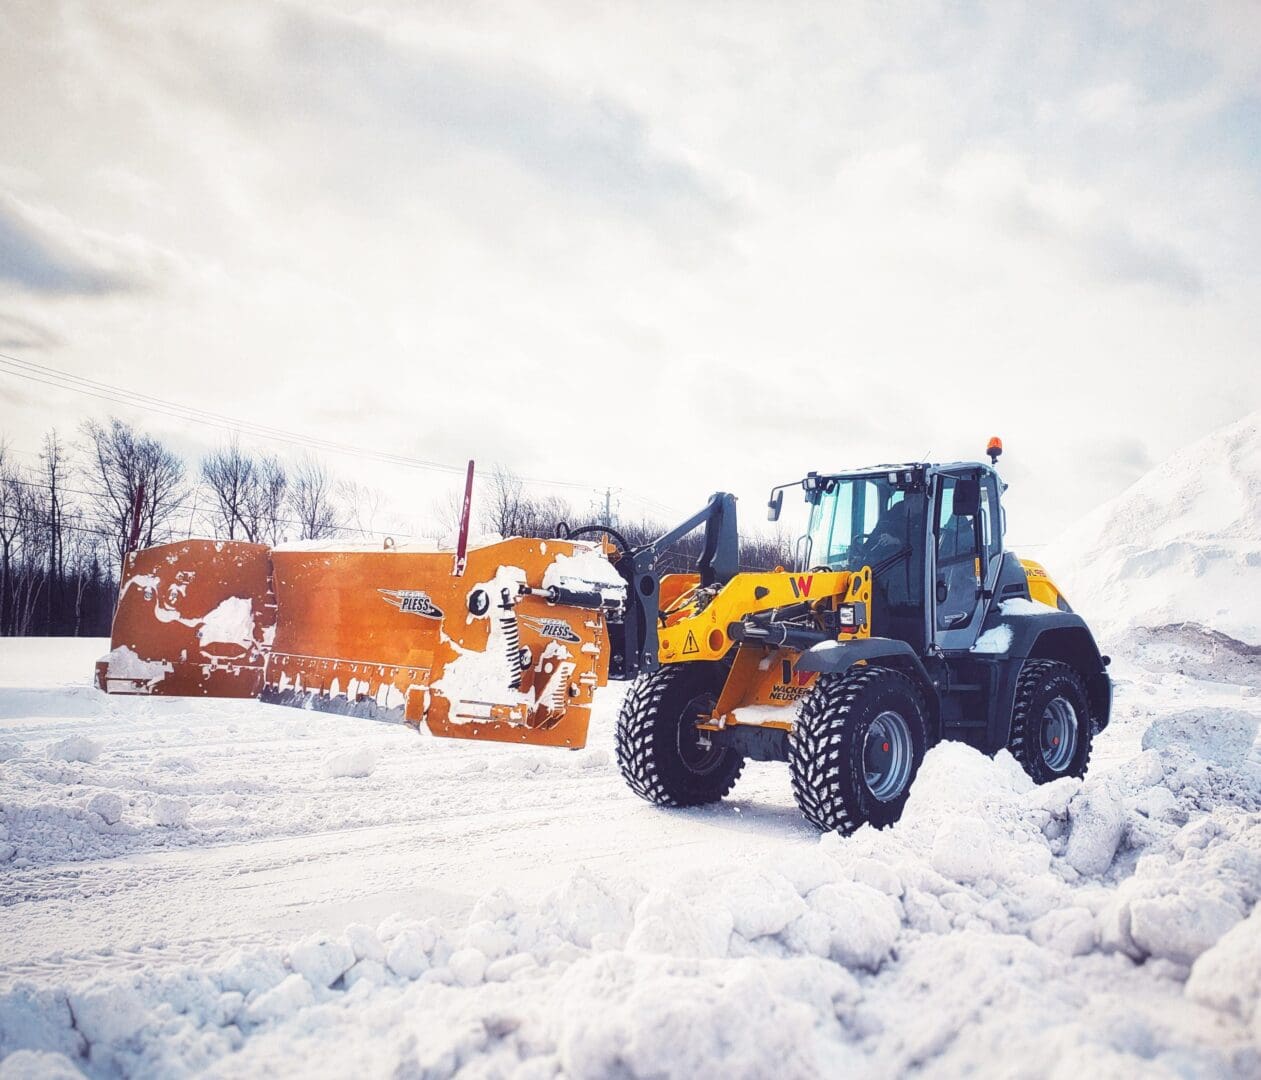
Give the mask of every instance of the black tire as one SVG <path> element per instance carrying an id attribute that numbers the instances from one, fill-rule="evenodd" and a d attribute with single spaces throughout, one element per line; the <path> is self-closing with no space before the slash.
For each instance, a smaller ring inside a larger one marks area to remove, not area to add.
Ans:
<path id="1" fill-rule="evenodd" d="M 634 792 L 654 804 L 675 807 L 686 807 L 714 803 L 730 792 L 744 765 L 744 758 L 732 749 L 714 745 L 707 750 L 700 744 L 699 733 L 691 736 L 695 717 L 714 708 L 727 675 L 727 666 L 706 661 L 666 665 L 635 680 L 623 702 L 617 725 L 616 756 L 623 777 Z"/>
<path id="2" fill-rule="evenodd" d="M 801 703 L 788 752 L 793 794 L 804 817 L 819 829 L 848 835 L 867 822 L 880 829 L 899 819 L 928 745 L 928 725 L 921 693 L 910 678 L 892 669 L 866 666 L 843 673 L 821 675 L 812 691 Z M 903 744 L 901 730 L 894 741 L 900 749 L 896 753 L 908 755 L 891 768 L 887 782 L 881 782 L 880 760 L 871 774 L 865 752 L 887 758 L 891 750 L 891 741 L 868 744 L 868 733 L 878 734 L 892 723 L 888 715 L 899 717 L 906 737 Z M 875 790 L 868 782 L 868 775 L 876 776 Z"/>
<path id="3" fill-rule="evenodd" d="M 1069 665 L 1055 661 L 1031 659 L 1025 661 L 1017 682 L 1009 743 L 1011 753 L 1035 782 L 1043 784 L 1068 776 L 1081 777 L 1085 775 L 1092 749 L 1093 726 L 1090 718 L 1089 701 L 1083 678 Z M 1073 742 L 1070 749 L 1064 741 L 1071 720 Z M 1071 716 L 1063 711 L 1064 704 L 1071 710 Z"/>

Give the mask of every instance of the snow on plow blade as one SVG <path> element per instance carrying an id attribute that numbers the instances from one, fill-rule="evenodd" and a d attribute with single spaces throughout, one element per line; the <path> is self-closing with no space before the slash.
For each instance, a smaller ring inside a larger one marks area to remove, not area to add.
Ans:
<path id="1" fill-rule="evenodd" d="M 129 555 L 114 621 L 110 653 L 97 663 L 96 685 L 110 693 L 259 698 L 276 703 L 426 724 L 435 735 L 579 748 L 585 743 L 593 692 L 607 680 L 610 653 L 606 613 L 622 608 L 626 587 L 597 544 L 558 540 L 510 539 L 469 550 L 464 576 L 454 576 L 452 553 L 329 543 L 283 545 L 277 548 L 239 542 L 193 540 L 146 549 Z"/>

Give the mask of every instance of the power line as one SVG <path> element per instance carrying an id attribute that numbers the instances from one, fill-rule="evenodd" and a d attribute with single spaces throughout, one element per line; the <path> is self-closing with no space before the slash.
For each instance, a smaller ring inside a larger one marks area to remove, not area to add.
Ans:
<path id="1" fill-rule="evenodd" d="M 73 374 L 0 352 L 0 372 L 41 384 L 133 408 L 267 440 L 309 449 L 314 449 L 411 468 L 455 475 L 463 474 L 465 466 L 406 456 L 308 436 L 263 424 L 187 405 Z M 592 486 L 574 481 L 524 476 L 520 480 L 526 483 L 587 491 L 593 490 Z M 627 493 L 637 500 L 670 511 L 669 507 L 652 498 Z"/>

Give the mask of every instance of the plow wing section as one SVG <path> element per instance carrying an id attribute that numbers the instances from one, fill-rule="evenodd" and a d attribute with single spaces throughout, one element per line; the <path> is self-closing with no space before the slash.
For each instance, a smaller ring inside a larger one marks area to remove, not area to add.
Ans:
<path id="1" fill-rule="evenodd" d="M 261 545 L 190 540 L 129 555 L 114 624 L 112 650 L 97 666 L 97 686 L 112 693 L 255 697 L 269 702 L 426 724 L 435 735 L 579 748 L 585 744 L 592 696 L 607 679 L 610 651 L 605 613 L 622 607 L 626 588 L 598 545 L 558 540 L 511 539 L 469 550 L 464 575 L 452 575 L 452 553 L 363 546 Z"/>

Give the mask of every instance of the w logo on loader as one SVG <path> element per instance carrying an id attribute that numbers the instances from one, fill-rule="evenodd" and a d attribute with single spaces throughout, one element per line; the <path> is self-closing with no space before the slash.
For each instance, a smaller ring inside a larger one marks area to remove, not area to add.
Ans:
<path id="1" fill-rule="evenodd" d="M 809 597 L 812 586 L 814 574 L 809 574 L 789 578 L 792 589 L 795 597 L 799 598 L 804 597 Z"/>

